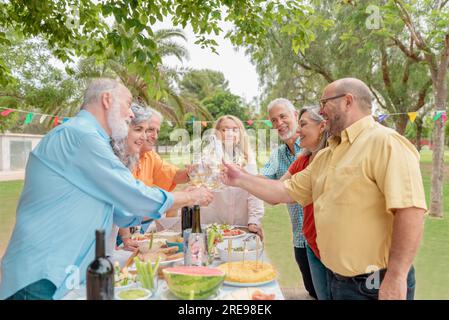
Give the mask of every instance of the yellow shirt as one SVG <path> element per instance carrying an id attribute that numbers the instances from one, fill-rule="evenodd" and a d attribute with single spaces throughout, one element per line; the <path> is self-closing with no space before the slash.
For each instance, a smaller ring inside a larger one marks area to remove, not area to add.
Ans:
<path id="1" fill-rule="evenodd" d="M 161 158 L 157 153 L 153 151 L 149 151 L 144 154 L 140 159 L 137 167 L 133 173 L 137 179 L 142 181 L 145 185 L 150 186 L 156 186 L 161 188 L 167 191 L 172 191 L 176 186 L 173 180 L 175 176 L 178 169 L 176 166 L 164 162 Z"/>
<path id="2" fill-rule="evenodd" d="M 353 276 L 370 272 L 372 267 L 387 268 L 391 241 L 394 209 L 413 207 L 427 209 L 419 163 L 419 154 L 413 145 L 405 138 L 393 130 L 385 127 L 375 121 L 370 115 L 353 124 L 342 132 L 341 137 L 332 137 L 329 141 L 329 147 L 322 150 L 308 167 L 283 183 L 290 196 L 304 206 L 313 202 L 318 245 L 322 261 L 332 271 L 344 276 Z"/>

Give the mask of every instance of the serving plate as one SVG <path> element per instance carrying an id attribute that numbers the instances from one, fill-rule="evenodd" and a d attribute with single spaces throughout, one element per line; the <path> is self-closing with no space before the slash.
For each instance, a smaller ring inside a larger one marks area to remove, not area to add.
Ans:
<path id="1" fill-rule="evenodd" d="M 223 284 L 226 285 L 238 287 L 251 287 L 262 286 L 270 283 L 276 280 L 276 278 L 274 278 L 272 279 L 267 281 L 259 282 L 254 282 L 250 283 L 246 282 L 245 283 L 241 282 L 235 282 L 227 281 L 225 280 Z"/>

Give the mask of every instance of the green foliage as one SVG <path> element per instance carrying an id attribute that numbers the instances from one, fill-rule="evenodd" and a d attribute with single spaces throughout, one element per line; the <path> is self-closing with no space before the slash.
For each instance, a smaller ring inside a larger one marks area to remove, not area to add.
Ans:
<path id="1" fill-rule="evenodd" d="M 363 0 L 349 3 L 313 1 L 316 21 L 322 22 L 311 25 L 310 31 L 314 33 L 316 39 L 302 52 L 295 52 L 293 39 L 290 34 L 281 32 L 285 27 L 281 24 L 276 23 L 272 25 L 263 45 L 246 45 L 246 51 L 251 57 L 266 88 L 262 101 L 262 109 L 271 100 L 278 97 L 287 97 L 299 107 L 310 104 L 317 104 L 324 86 L 337 79 L 350 76 L 359 78 L 369 85 L 376 98 L 376 103 L 383 113 L 403 113 L 420 110 L 428 102 L 428 94 L 431 90 L 431 81 L 426 66 L 408 58 L 391 40 L 391 33 L 402 31 L 403 25 L 398 24 L 398 17 L 387 21 L 383 20 L 384 24 L 388 22 L 392 28 L 371 29 L 367 28 L 367 21 L 370 17 L 367 7 L 373 3 Z M 394 116 L 395 126 L 400 131 L 404 130 L 409 118 Z M 379 17 L 384 18 L 384 10 Z"/>
<path id="2" fill-rule="evenodd" d="M 226 91 L 220 91 L 209 97 L 202 101 L 202 105 L 206 107 L 211 114 L 214 119 L 224 115 L 233 115 L 240 119 L 244 121 L 248 118 L 248 109 L 244 107 L 244 106 L 240 97 Z"/>
<path id="3" fill-rule="evenodd" d="M 81 96 L 80 83 L 49 62 L 54 59 L 45 41 L 37 38 L 23 41 L 20 37 L 11 38 L 8 48 L 0 45 L 0 59 L 8 62 L 8 68 L 13 71 L 12 76 L 14 80 L 5 85 L 0 85 L 0 106 L 8 105 L 13 108 L 23 110 L 61 116 L 72 116 L 78 109 Z M 4 119 L 0 119 L 3 131 L 7 130 L 31 133 L 45 133 L 53 121 L 50 117 L 42 124 L 38 121 L 39 117 L 34 117 L 32 124 L 24 125 L 20 118 L 16 118 L 13 113 Z M 21 112 L 20 117 L 27 115 Z"/>
<path id="4" fill-rule="evenodd" d="M 157 22 L 169 18 L 175 27 L 189 25 L 197 35 L 197 42 L 203 47 L 211 47 L 214 51 L 217 44 L 209 35 L 222 32 L 219 26 L 220 21 L 229 21 L 237 27 L 226 35 L 235 44 L 247 43 L 257 45 L 265 38 L 268 27 L 273 23 L 286 20 L 284 32 L 294 35 L 294 49 L 304 49 L 313 36 L 308 30 L 313 16 L 310 7 L 303 5 L 301 1 L 288 1 L 284 4 L 277 2 L 257 0 L 206 0 L 202 1 L 188 0 L 122 1 L 54 0 L 45 1 L 12 1 L 0 2 L 0 32 L 4 29 L 12 29 L 26 37 L 41 36 L 47 40 L 54 55 L 64 62 L 73 61 L 73 56 L 102 57 L 110 53 L 115 57 L 125 51 L 129 52 L 127 64 L 147 81 L 152 80 L 147 71 L 157 73 L 157 69 L 161 62 L 161 52 L 157 50 L 158 44 L 153 38 L 153 25 Z M 5 70 L 1 74 L 0 81 L 8 81 L 9 69 L 5 68 L 5 60 L 0 58 L 0 69 Z M 4 33 L 0 34 L 0 43 L 7 43 L 9 39 Z M 111 19 L 116 23 L 111 27 L 106 23 L 106 19 Z M 137 40 L 142 46 L 135 48 L 132 41 Z"/>
<path id="5" fill-rule="evenodd" d="M 178 84 L 182 95 L 189 98 L 193 100 L 200 101 L 212 95 L 218 91 L 224 91 L 228 90 L 228 82 L 225 78 L 222 72 L 206 69 L 201 70 L 191 70 L 185 73 L 182 79 Z"/>

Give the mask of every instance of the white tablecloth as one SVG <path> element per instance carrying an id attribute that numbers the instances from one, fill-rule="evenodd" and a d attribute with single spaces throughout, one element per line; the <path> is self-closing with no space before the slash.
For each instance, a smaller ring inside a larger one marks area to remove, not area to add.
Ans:
<path id="1" fill-rule="evenodd" d="M 256 287 L 262 289 L 265 293 L 270 294 L 274 293 L 277 300 L 284 300 L 284 297 L 282 293 L 281 289 L 277 280 L 275 280 L 267 284 Z M 168 293 L 168 288 L 165 280 L 159 279 L 158 284 L 158 288 L 156 292 L 149 300 L 160 300 L 164 298 L 172 298 L 173 296 Z M 79 289 L 75 289 L 71 291 L 65 296 L 61 300 L 84 300 L 86 297 L 86 290 L 85 285 L 81 285 Z M 111 258 L 111 262 L 118 261 L 122 267 L 126 261 L 131 254 L 131 252 L 122 250 L 116 250 Z M 224 284 L 220 290 L 218 298 L 219 300 L 229 293 L 236 290 L 241 289 L 241 287 L 232 286 Z M 217 266 L 224 262 L 220 260 L 215 260 L 211 266 Z M 264 252 L 264 261 L 268 262 Z"/>

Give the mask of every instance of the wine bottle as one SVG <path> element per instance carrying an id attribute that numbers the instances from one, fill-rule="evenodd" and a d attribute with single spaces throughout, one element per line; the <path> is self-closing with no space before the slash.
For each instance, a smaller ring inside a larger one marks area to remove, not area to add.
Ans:
<path id="1" fill-rule="evenodd" d="M 207 265 L 209 259 L 207 249 L 207 242 L 205 233 L 203 233 L 201 228 L 200 213 L 200 206 L 195 204 L 193 211 L 193 220 L 191 232 L 189 236 L 188 243 L 187 252 L 185 261 L 185 265 L 196 266 L 203 266 Z"/>
<path id="2" fill-rule="evenodd" d="M 114 269 L 112 263 L 107 258 L 105 254 L 105 230 L 96 230 L 96 245 L 95 260 L 91 262 L 87 269 L 86 282 L 87 300 L 114 300 Z"/>
<path id="3" fill-rule="evenodd" d="M 191 228 L 192 228 L 192 217 L 193 211 L 192 207 L 184 206 L 186 207 L 182 207 L 181 212 L 181 221 L 182 233 L 184 233 L 184 230 Z"/>
<path id="4" fill-rule="evenodd" d="M 192 226 L 192 233 L 202 233 L 200 217 L 200 206 L 198 205 L 194 205 L 193 209 Z"/>

